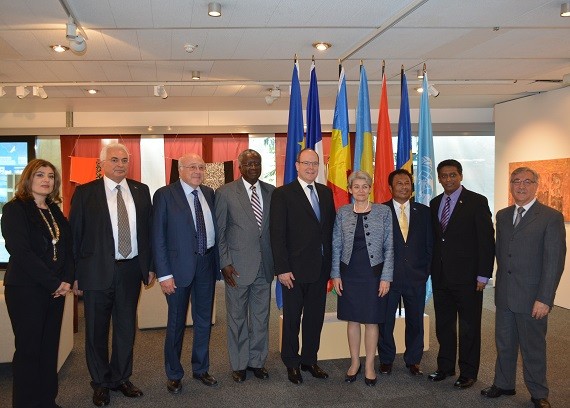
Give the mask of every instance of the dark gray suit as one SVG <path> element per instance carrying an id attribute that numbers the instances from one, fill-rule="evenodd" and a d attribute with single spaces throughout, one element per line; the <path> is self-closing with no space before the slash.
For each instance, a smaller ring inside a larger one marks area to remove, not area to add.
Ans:
<path id="1" fill-rule="evenodd" d="M 231 264 L 239 275 L 234 277 L 237 287 L 225 286 L 228 332 L 228 349 L 232 371 L 244 370 L 248 367 L 260 368 L 264 366 L 268 353 L 268 330 L 270 303 L 270 286 L 274 276 L 273 258 L 269 238 L 269 213 L 272 193 L 275 187 L 259 180 L 260 187 L 257 193 L 262 198 L 263 217 L 260 231 L 255 217 L 249 195 L 242 178 L 218 188 L 216 193 L 215 212 L 218 230 L 217 236 L 221 269 Z"/>
<path id="2" fill-rule="evenodd" d="M 538 320 L 531 316 L 534 302 L 538 301 L 552 307 L 557 287 L 564 269 L 566 249 L 566 234 L 563 217 L 561 213 L 536 201 L 528 210 L 516 228 L 513 225 L 515 205 L 499 210 L 496 217 L 497 224 L 496 255 L 498 265 L 495 300 L 496 308 L 496 336 L 497 356 L 494 385 L 503 389 L 515 389 L 517 359 L 519 346 L 523 358 L 524 376 L 525 383 L 532 397 L 537 399 L 549 397 L 546 376 L 546 342 L 547 316 Z"/>

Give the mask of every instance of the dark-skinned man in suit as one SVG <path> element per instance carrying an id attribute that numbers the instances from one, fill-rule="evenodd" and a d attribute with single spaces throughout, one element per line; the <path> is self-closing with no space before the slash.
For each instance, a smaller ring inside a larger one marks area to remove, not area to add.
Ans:
<path id="1" fill-rule="evenodd" d="M 461 185 L 463 178 L 463 167 L 457 160 L 449 159 L 439 163 L 437 167 L 438 179 L 445 191 L 430 202 L 432 220 L 435 236 L 432 263 L 432 276 L 437 338 L 440 346 L 437 359 L 437 370 L 428 376 L 428 380 L 437 382 L 455 374 L 457 352 L 459 348 L 458 364 L 459 368 L 459 376 L 453 385 L 460 389 L 469 388 L 476 382 L 480 363 L 482 302 L 484 289 L 492 274 L 494 263 L 494 232 L 490 211 L 486 197 L 468 190 Z M 459 334 L 456 333 L 459 320 Z"/>
<path id="2" fill-rule="evenodd" d="M 126 178 L 129 165 L 129 157 L 126 146 L 115 143 L 103 147 L 100 157 L 105 177 L 77 187 L 71 202 L 70 221 L 73 235 L 77 277 L 74 289 L 75 294 L 83 294 L 85 312 L 87 365 L 92 379 L 91 384 L 94 391 L 93 402 L 96 406 L 108 405 L 110 401 L 109 389 L 122 392 L 127 397 L 135 398 L 143 395 L 142 391 L 131 383 L 136 322 L 136 311 L 142 282 L 149 285 L 153 282 L 155 274 L 151 271 L 150 229 L 152 210 L 149 189 L 147 185 Z M 111 319 L 113 323 L 111 360 L 109 360 L 109 332 Z"/>
<path id="3" fill-rule="evenodd" d="M 551 406 L 548 400 L 549 392 L 546 376 L 546 338 L 548 315 L 553 305 L 555 294 L 564 269 L 566 250 L 566 233 L 563 216 L 560 212 L 537 201 L 536 196 L 539 180 L 539 176 L 537 172 L 527 167 L 521 167 L 514 170 L 510 177 L 510 192 L 516 204 L 499 211 L 496 217 L 497 238 L 496 243 L 497 265 L 495 299 L 496 309 L 495 336 L 497 355 L 493 385 L 481 391 L 482 395 L 492 399 L 504 395 L 514 395 L 518 354 L 520 350 L 522 356 L 524 380 L 535 408 L 547 408 Z"/>
<path id="4" fill-rule="evenodd" d="M 330 275 L 332 258 L 332 233 L 335 217 L 335 212 L 332 192 L 328 187 L 315 182 L 318 174 L 319 157 L 316 152 L 310 149 L 303 149 L 298 155 L 296 165 L 298 178 L 292 182 L 275 190 L 271 199 L 270 235 L 276 275 L 283 286 L 283 329 L 281 351 L 281 358 L 287 369 L 289 381 L 295 384 L 301 384 L 303 380 L 300 370 L 307 371 L 314 377 L 322 379 L 328 378 L 328 374 L 318 366 L 317 359 L 326 301 L 326 286 Z M 299 356 L 299 331 L 302 314 L 302 352 Z"/>

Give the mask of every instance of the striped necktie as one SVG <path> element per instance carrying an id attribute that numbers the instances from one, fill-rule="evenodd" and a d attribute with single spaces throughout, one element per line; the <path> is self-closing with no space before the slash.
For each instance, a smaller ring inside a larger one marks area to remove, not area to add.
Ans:
<path id="1" fill-rule="evenodd" d="M 256 186 L 252 185 L 250 188 L 252 192 L 251 197 L 251 203 L 254 215 L 259 228 L 261 230 L 262 221 L 263 217 L 263 213 L 259 199 L 259 198 L 256 191 Z"/>
<path id="2" fill-rule="evenodd" d="M 441 215 L 440 224 L 442 232 L 445 232 L 446 229 L 450 218 L 450 206 L 451 198 L 448 196 L 446 199 L 446 201 Z"/>

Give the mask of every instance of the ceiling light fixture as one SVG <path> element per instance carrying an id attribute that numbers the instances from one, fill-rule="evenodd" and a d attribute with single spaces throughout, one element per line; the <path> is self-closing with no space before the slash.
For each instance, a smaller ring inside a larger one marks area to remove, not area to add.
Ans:
<path id="1" fill-rule="evenodd" d="M 433 84 L 430 84 L 428 87 L 429 96 L 430 95 L 434 97 L 438 97 L 440 93 Z"/>
<path id="2" fill-rule="evenodd" d="M 200 71 L 192 71 L 192 77 L 191 75 L 192 80 L 200 80 Z"/>
<path id="3" fill-rule="evenodd" d="M 96 89 L 91 88 L 93 89 L 89 89 L 85 90 L 91 95 L 94 95 L 98 93 L 98 90 Z"/>
<path id="4" fill-rule="evenodd" d="M 188 53 L 192 53 L 198 46 L 199 45 L 188 43 L 187 42 L 184 46 L 185 51 Z"/>
<path id="5" fill-rule="evenodd" d="M 329 43 L 323 42 L 317 42 L 312 44 L 313 47 L 320 51 L 324 51 L 328 49 L 333 46 Z"/>
<path id="6" fill-rule="evenodd" d="M 69 48 L 76 53 L 83 53 L 86 49 L 86 44 L 85 39 L 82 35 L 77 35 L 77 27 L 72 18 L 70 17 L 66 26 L 66 37 L 69 41 Z"/>
<path id="7" fill-rule="evenodd" d="M 161 99 L 165 99 L 169 96 L 168 95 L 164 87 L 164 85 L 156 85 L 158 86 L 154 86 L 154 96 L 159 97 L 163 98 Z"/>
<path id="8" fill-rule="evenodd" d="M 269 88 L 268 90 L 269 94 L 265 96 L 265 101 L 267 105 L 269 105 L 273 104 L 273 102 L 281 97 L 281 90 L 280 90 L 278 85 L 274 85 L 273 88 Z"/>
<path id="9" fill-rule="evenodd" d="M 26 97 L 30 92 L 28 88 L 24 86 L 17 86 L 16 89 L 16 94 L 19 99 L 22 99 Z"/>
<path id="10" fill-rule="evenodd" d="M 208 15 L 212 17 L 220 17 L 221 15 L 221 6 L 219 3 L 215 2 L 212 2 L 208 4 Z"/>
<path id="11" fill-rule="evenodd" d="M 4 96 L 6 93 L 3 86 L 0 86 L 0 97 Z"/>
<path id="12" fill-rule="evenodd" d="M 54 51 L 58 53 L 62 53 L 70 49 L 68 48 L 70 47 L 63 46 L 65 45 L 57 44 L 55 45 L 51 45 L 50 48 Z"/>
<path id="13" fill-rule="evenodd" d="M 420 86 L 420 87 L 415 88 L 416 92 L 421 93 L 419 94 L 423 93 L 423 87 Z"/>
<path id="14" fill-rule="evenodd" d="M 423 79 L 424 75 L 423 70 L 417 70 L 417 78 L 419 79 Z"/>
<path id="15" fill-rule="evenodd" d="M 39 97 L 43 99 L 47 99 L 48 97 L 47 93 L 46 92 L 42 86 L 33 86 L 32 88 L 32 92 L 33 96 L 35 96 Z"/>
<path id="16" fill-rule="evenodd" d="M 561 4 L 561 9 L 560 16 L 563 17 L 570 17 L 570 3 L 566 2 L 568 3 L 565 3 Z"/>

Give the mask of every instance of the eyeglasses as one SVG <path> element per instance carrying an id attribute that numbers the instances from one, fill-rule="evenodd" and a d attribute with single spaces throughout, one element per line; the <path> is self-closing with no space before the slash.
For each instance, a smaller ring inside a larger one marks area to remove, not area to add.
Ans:
<path id="1" fill-rule="evenodd" d="M 206 167 L 205 165 L 190 165 L 186 166 L 182 165 L 178 167 L 180 167 L 188 169 L 192 171 L 197 171 L 197 170 L 201 171 L 205 171 Z"/>
<path id="2" fill-rule="evenodd" d="M 516 186 L 521 186 L 519 185 L 524 184 L 525 186 L 529 186 L 532 184 L 536 183 L 535 181 L 528 179 L 523 180 L 517 179 L 513 180 L 510 183 Z"/>
<path id="3" fill-rule="evenodd" d="M 249 168 L 254 168 L 256 167 L 261 168 L 261 162 L 247 162 L 249 163 L 245 163 L 241 164 L 241 166 Z"/>
<path id="4" fill-rule="evenodd" d="M 319 166 L 319 162 L 318 161 L 314 162 L 306 161 L 298 161 L 298 163 L 302 164 L 308 167 L 317 167 Z"/>
<path id="5" fill-rule="evenodd" d="M 129 163 L 129 159 L 128 158 L 124 158 L 120 159 L 115 157 L 112 158 L 107 161 L 109 161 L 115 165 L 119 164 L 120 163 L 125 165 Z"/>

